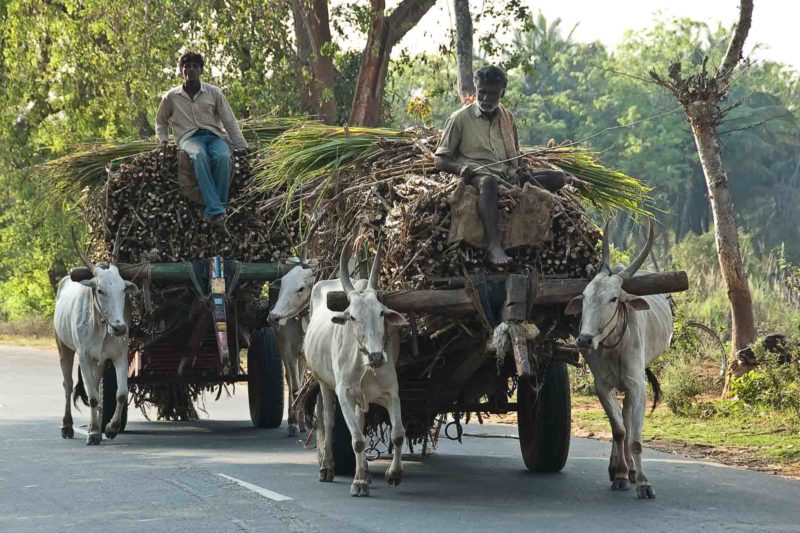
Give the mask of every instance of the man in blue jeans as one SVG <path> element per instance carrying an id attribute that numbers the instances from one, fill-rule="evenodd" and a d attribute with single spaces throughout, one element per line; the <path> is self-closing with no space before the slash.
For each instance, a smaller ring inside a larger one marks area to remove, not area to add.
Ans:
<path id="1" fill-rule="evenodd" d="M 220 88 L 199 81 L 205 64 L 201 54 L 193 52 L 185 52 L 179 57 L 178 66 L 185 83 L 168 91 L 162 99 L 156 117 L 156 132 L 161 145 L 168 143 L 168 127 L 172 127 L 177 147 L 188 154 L 192 162 L 197 180 L 205 205 L 204 214 L 208 224 L 214 226 L 220 223 L 224 217 L 230 182 L 232 165 L 231 158 L 231 147 L 238 152 L 245 151 L 248 147 L 229 104 Z"/>

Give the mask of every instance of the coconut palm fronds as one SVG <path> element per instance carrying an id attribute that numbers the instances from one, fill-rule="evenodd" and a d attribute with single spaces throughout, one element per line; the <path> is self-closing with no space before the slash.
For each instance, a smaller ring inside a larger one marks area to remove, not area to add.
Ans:
<path id="1" fill-rule="evenodd" d="M 330 180 L 343 172 L 355 169 L 357 165 L 383 153 L 387 143 L 404 140 L 411 144 L 412 133 L 380 128 L 342 128 L 310 123 L 286 132 L 258 153 L 259 162 L 253 185 L 264 194 L 272 194 L 281 190 L 284 208 L 288 208 L 298 190 L 327 188 Z"/>
<path id="2" fill-rule="evenodd" d="M 104 143 L 76 145 L 71 153 L 33 168 L 34 174 L 39 175 L 56 194 L 65 198 L 76 199 L 86 187 L 92 190 L 102 187 L 106 180 L 108 171 L 114 168 L 120 163 L 142 153 L 156 149 L 159 145 L 155 139 L 137 139 L 133 140 L 122 140 Z M 283 133 L 307 121 L 302 118 L 292 118 L 262 116 L 245 119 L 239 123 L 243 134 L 251 147 L 261 149 Z"/>
<path id="3" fill-rule="evenodd" d="M 648 216 L 652 215 L 653 204 L 650 195 L 651 189 L 638 180 L 620 171 L 607 168 L 598 161 L 594 152 L 583 148 L 573 147 L 554 147 L 536 151 L 535 158 L 558 167 L 579 180 L 573 182 L 580 196 L 602 209 L 619 209 L 628 211 L 634 214 Z"/>

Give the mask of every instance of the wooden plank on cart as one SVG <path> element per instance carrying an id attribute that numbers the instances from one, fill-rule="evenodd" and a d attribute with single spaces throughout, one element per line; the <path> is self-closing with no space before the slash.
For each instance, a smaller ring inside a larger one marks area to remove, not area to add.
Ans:
<path id="1" fill-rule="evenodd" d="M 404 313 L 408 312 L 462 316 L 476 313 L 472 290 L 467 287 L 467 281 L 463 278 L 450 278 L 446 289 L 433 289 L 390 292 L 379 291 L 380 297 L 386 306 L 396 311 Z M 639 296 L 686 291 L 688 287 L 688 278 L 685 271 L 645 274 L 624 280 L 623 289 L 631 294 Z M 557 279 L 539 278 L 532 290 L 530 305 L 543 305 L 566 304 L 574 297 L 582 293 L 589 281 L 585 279 Z M 342 291 L 333 291 L 328 294 L 328 308 L 335 311 L 343 311 L 348 305 L 346 294 Z"/>

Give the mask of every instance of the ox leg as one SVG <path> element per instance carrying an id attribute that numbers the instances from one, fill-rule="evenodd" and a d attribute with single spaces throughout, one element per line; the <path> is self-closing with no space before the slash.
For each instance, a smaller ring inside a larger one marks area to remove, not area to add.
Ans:
<path id="1" fill-rule="evenodd" d="M 596 381 L 596 385 L 598 396 L 611 425 L 613 441 L 611 459 L 609 469 L 609 474 L 614 469 L 614 478 L 612 482 L 612 490 L 628 490 L 630 486 L 628 475 L 628 467 L 626 463 L 624 451 L 624 445 L 626 434 L 623 418 L 620 406 L 617 400 L 614 388 Z"/>
<path id="2" fill-rule="evenodd" d="M 102 439 L 100 430 L 101 424 L 99 413 L 99 404 L 100 400 L 99 393 L 99 384 L 103 370 L 103 363 L 92 361 L 86 361 L 86 364 L 80 364 L 81 369 L 90 405 L 90 418 L 89 433 L 86 443 L 88 445 L 99 445 Z"/>
<path id="3" fill-rule="evenodd" d="M 299 346 L 293 346 L 284 360 L 284 365 L 286 369 L 286 376 L 288 384 L 290 406 L 288 410 L 288 436 L 293 437 L 297 436 L 302 422 L 301 417 L 297 416 L 298 410 L 291 407 L 296 399 L 296 396 L 300 388 L 300 380 L 298 364 L 298 359 L 302 356 L 299 351 Z"/>
<path id="4" fill-rule="evenodd" d="M 628 478 L 631 483 L 635 483 L 637 470 L 634 461 L 631 447 L 633 438 L 632 427 L 632 421 L 634 414 L 634 403 L 635 395 L 629 386 L 623 400 L 623 409 L 622 411 L 624 424 L 626 432 L 626 438 L 624 444 L 624 454 L 626 462 L 628 466 Z"/>
<path id="5" fill-rule="evenodd" d="M 65 409 L 62 422 L 61 433 L 62 438 L 69 439 L 74 438 L 73 420 L 71 410 L 71 397 L 73 389 L 73 379 L 72 375 L 73 371 L 75 352 L 56 339 L 63 379 L 63 387 L 65 395 Z"/>
<path id="6" fill-rule="evenodd" d="M 363 410 L 349 401 L 346 396 L 346 391 L 340 390 L 338 395 L 343 416 L 352 436 L 352 445 L 356 460 L 355 476 L 351 485 L 350 495 L 356 497 L 369 496 L 369 475 L 366 465 L 366 438 L 363 434 L 363 429 L 365 416 Z"/>
<path id="7" fill-rule="evenodd" d="M 397 394 L 393 394 L 387 407 L 392 427 L 391 437 L 393 450 L 393 458 L 390 466 L 386 471 L 385 477 L 388 484 L 395 486 L 399 485 L 402 479 L 403 470 L 401 457 L 405 434 L 402 422 L 400 398 Z"/>
<path id="8" fill-rule="evenodd" d="M 320 382 L 320 399 L 322 402 L 322 412 L 323 416 L 319 418 L 319 407 L 318 410 L 318 425 L 322 420 L 322 426 L 318 428 L 317 433 L 318 454 L 321 453 L 320 470 L 320 481 L 325 482 L 329 482 L 334 480 L 333 446 L 333 432 L 335 420 L 335 391 Z M 321 434 L 324 434 L 320 443 L 320 438 Z"/>
<path id="9" fill-rule="evenodd" d="M 117 386 L 116 405 L 114 415 L 107 425 L 105 434 L 108 439 L 113 439 L 119 432 L 122 420 L 122 415 L 128 400 L 127 365 L 127 355 L 123 354 L 122 356 L 118 357 L 113 361 L 115 369 Z"/>
<path id="10" fill-rule="evenodd" d="M 655 498 L 655 493 L 652 487 L 644 473 L 641 459 L 642 449 L 642 436 L 644 416 L 646 409 L 646 389 L 643 380 L 636 389 L 635 394 L 631 392 L 626 395 L 626 402 L 629 396 L 634 396 L 631 400 L 631 425 L 628 435 L 628 443 L 632 453 L 634 467 L 636 472 L 635 478 L 637 497 L 645 499 L 651 499 Z"/>

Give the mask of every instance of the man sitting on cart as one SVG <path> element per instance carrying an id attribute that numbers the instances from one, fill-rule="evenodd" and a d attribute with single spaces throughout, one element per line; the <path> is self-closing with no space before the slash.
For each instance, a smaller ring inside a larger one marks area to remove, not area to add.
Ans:
<path id="1" fill-rule="evenodd" d="M 216 225 L 223 219 L 228 196 L 232 166 L 231 157 L 231 146 L 238 152 L 249 148 L 242 134 L 232 110 L 220 88 L 200 81 L 205 61 L 201 54 L 188 51 L 179 56 L 178 66 L 184 83 L 168 91 L 162 99 L 156 117 L 156 131 L 160 144 L 168 144 L 168 126 L 172 127 L 177 147 L 189 154 L 205 206 L 204 215 L 209 225 Z"/>
<path id="2" fill-rule="evenodd" d="M 512 113 L 499 103 L 507 86 L 507 77 L 502 69 L 492 64 L 477 70 L 474 75 L 477 97 L 475 102 L 460 109 L 451 115 L 444 126 L 441 139 L 435 153 L 435 165 L 439 170 L 459 175 L 466 184 L 472 185 L 480 191 L 479 214 L 487 234 L 489 259 L 494 265 L 507 265 L 511 260 L 500 243 L 499 212 L 497 204 L 499 180 L 514 177 L 520 186 L 527 181 L 551 190 L 563 186 L 564 175 L 559 171 L 533 171 L 520 160 L 518 133 Z"/>

